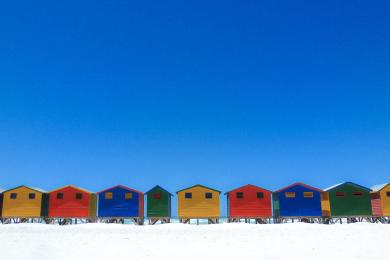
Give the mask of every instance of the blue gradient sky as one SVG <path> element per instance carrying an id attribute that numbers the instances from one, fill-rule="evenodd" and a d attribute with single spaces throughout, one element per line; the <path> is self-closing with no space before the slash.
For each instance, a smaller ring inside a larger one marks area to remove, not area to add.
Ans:
<path id="1" fill-rule="evenodd" d="M 300 180 L 321 189 L 347 179 L 368 186 L 390 180 L 390 3 L 386 1 L 300 1 L 141 1 L 9 1 L 0 3 L 0 187 L 9 188 L 22 184 L 37 186 L 48 190 L 70 183 L 97 191 L 119 183 L 144 191 L 158 184 L 171 191 L 199 183 L 225 191 L 247 183 L 252 183 L 273 190 Z"/>

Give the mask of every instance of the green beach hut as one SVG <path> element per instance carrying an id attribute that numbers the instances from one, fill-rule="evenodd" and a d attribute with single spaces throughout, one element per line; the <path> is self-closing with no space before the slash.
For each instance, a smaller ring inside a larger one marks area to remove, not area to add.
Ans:
<path id="1" fill-rule="evenodd" d="M 371 201 L 370 194 L 370 189 L 366 187 L 350 182 L 346 182 L 324 189 L 328 192 L 332 217 L 363 217 L 372 215 Z"/>
<path id="2" fill-rule="evenodd" d="M 145 193 L 147 200 L 147 216 L 149 220 L 149 224 L 153 225 L 159 221 L 162 223 L 169 223 L 171 216 L 171 198 L 172 194 L 166 190 L 161 187 L 157 185 Z"/>

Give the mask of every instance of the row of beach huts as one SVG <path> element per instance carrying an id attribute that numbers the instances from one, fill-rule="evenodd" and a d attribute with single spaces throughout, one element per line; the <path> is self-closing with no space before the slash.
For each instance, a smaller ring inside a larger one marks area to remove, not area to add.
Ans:
<path id="1" fill-rule="evenodd" d="M 334 223 L 340 221 L 355 222 L 362 221 L 390 223 L 390 183 L 379 185 L 369 188 L 350 182 L 344 182 L 323 190 L 301 183 L 296 183 L 273 192 L 257 186 L 249 184 L 224 193 L 227 197 L 227 215 L 229 223 L 242 221 L 260 223 L 281 223 L 289 221 L 297 221 L 313 223 Z M 85 189 L 70 185 L 49 192 L 36 188 L 21 186 L 7 190 L 0 190 L 0 222 L 5 223 L 36 222 L 65 224 L 83 222 L 124 223 L 128 221 L 138 224 L 143 224 L 146 216 L 150 224 L 160 223 L 169 223 L 171 219 L 171 202 L 173 195 L 162 187 L 156 186 L 145 193 L 120 185 L 95 193 Z M 205 219 L 210 223 L 219 223 L 220 217 L 220 191 L 201 185 L 195 185 L 176 192 L 178 203 L 178 217 L 181 223 L 190 223 L 191 219 Z M 144 197 L 146 197 L 146 215 L 144 211 Z"/>

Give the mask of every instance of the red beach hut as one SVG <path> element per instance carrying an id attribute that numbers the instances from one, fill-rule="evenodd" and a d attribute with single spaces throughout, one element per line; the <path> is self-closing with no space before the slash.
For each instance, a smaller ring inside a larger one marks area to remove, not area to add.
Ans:
<path id="1" fill-rule="evenodd" d="M 235 222 L 245 218 L 246 222 L 249 219 L 255 219 L 259 223 L 265 223 L 265 220 L 272 218 L 272 192 L 263 188 L 248 184 L 239 188 L 230 191 L 226 193 L 227 197 L 228 207 L 228 216 L 230 222 Z"/>
<path id="2" fill-rule="evenodd" d="M 49 211 L 48 216 L 51 218 L 92 218 L 96 217 L 96 204 L 97 202 L 95 194 L 87 190 L 70 185 L 68 186 L 62 187 L 52 191 L 49 194 Z"/>

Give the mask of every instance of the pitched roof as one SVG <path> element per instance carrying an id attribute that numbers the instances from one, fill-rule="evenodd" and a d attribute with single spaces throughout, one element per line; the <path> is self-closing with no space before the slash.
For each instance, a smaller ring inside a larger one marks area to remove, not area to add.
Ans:
<path id="1" fill-rule="evenodd" d="M 240 189 L 250 186 L 258 189 L 265 190 L 269 192 L 272 192 L 269 190 L 255 185 L 249 184 L 242 186 L 226 192 L 224 193 L 225 195 L 231 192 L 233 192 Z"/>
<path id="2" fill-rule="evenodd" d="M 157 188 L 158 188 L 164 191 L 170 195 L 171 196 L 173 196 L 170 192 L 158 185 L 155 186 L 146 192 L 144 193 L 147 194 L 151 192 L 151 191 Z"/>
<path id="3" fill-rule="evenodd" d="M 120 188 L 130 191 L 138 193 L 142 195 L 143 195 L 143 193 L 137 190 L 121 185 L 117 185 L 112 187 L 111 187 L 101 191 L 97 192 L 97 194 L 103 193 L 104 192 L 109 191 L 116 188 Z"/>
<path id="4" fill-rule="evenodd" d="M 296 186 L 302 186 L 312 190 L 315 190 L 319 192 L 323 192 L 323 190 L 310 186 L 301 182 L 296 182 L 298 183 L 295 183 L 280 189 L 274 192 L 277 192 L 275 193 L 281 192 L 291 187 Z"/>
<path id="5" fill-rule="evenodd" d="M 332 186 L 325 189 L 323 190 L 328 191 L 329 191 L 334 189 L 340 186 L 345 185 L 350 185 L 355 186 L 368 191 L 371 191 L 371 189 L 360 185 L 352 182 L 342 182 L 344 183 L 340 183 Z"/>
<path id="6" fill-rule="evenodd" d="M 385 183 L 383 184 L 375 185 L 371 187 L 371 190 L 375 192 L 377 192 L 381 190 L 387 186 L 390 185 L 390 183 Z"/>
<path id="7" fill-rule="evenodd" d="M 69 187 L 79 190 L 84 191 L 84 192 L 92 194 L 93 192 L 89 190 L 79 187 L 72 185 L 67 185 L 60 187 L 56 189 L 50 191 L 49 193 L 55 192 L 56 191 L 61 190 L 65 188 Z"/>
<path id="8" fill-rule="evenodd" d="M 41 193 L 46 193 L 48 192 L 44 190 L 39 188 L 26 186 L 25 185 L 22 185 L 18 186 L 14 188 L 3 191 L 3 192 L 7 192 L 17 189 L 24 187 L 28 189 L 29 189 L 40 192 Z"/>
<path id="9" fill-rule="evenodd" d="M 176 192 L 176 194 L 182 191 L 190 189 L 196 187 L 201 187 L 207 189 L 212 190 L 216 192 L 221 193 L 221 191 L 211 188 L 208 187 L 203 185 L 197 184 L 195 185 L 194 185 L 190 187 L 182 189 Z"/>

